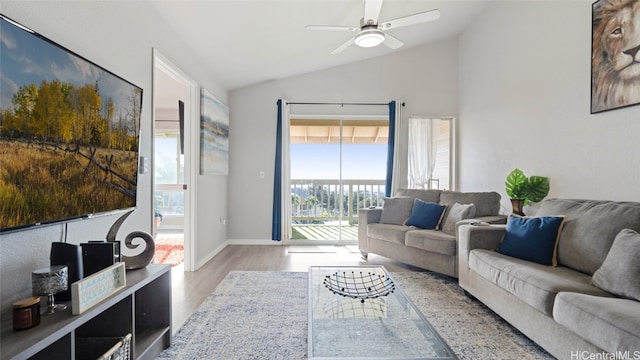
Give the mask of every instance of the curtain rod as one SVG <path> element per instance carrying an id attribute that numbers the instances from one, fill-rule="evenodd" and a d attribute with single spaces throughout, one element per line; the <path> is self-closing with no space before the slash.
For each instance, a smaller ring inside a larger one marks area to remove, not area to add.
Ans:
<path id="1" fill-rule="evenodd" d="M 347 105 L 351 105 L 380 106 L 387 106 L 390 104 L 386 103 L 349 103 L 327 102 L 287 102 L 287 105 L 338 105 L 342 106 Z M 404 101 L 401 105 L 403 106 L 405 105 Z"/>

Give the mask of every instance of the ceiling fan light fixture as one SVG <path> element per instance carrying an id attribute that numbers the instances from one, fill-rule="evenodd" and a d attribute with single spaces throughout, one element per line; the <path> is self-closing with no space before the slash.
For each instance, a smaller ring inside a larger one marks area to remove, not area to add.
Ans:
<path id="1" fill-rule="evenodd" d="M 368 48 L 377 46 L 381 44 L 385 39 L 385 34 L 380 30 L 376 28 L 370 29 L 365 29 L 355 36 L 354 42 L 357 46 Z"/>

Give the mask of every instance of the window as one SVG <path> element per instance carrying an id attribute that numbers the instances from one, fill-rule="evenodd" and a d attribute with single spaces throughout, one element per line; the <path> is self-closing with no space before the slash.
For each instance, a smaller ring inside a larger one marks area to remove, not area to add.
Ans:
<path id="1" fill-rule="evenodd" d="M 453 118 L 410 117 L 408 129 L 408 183 L 410 188 L 417 188 L 450 190 L 454 188 L 454 182 L 453 171 L 454 167 L 453 144 Z"/>
<path id="2" fill-rule="evenodd" d="M 180 146 L 177 132 L 156 132 L 154 141 L 155 161 L 155 182 L 154 201 L 155 209 L 164 215 L 184 215 L 184 193 L 183 189 L 184 177 L 184 155 L 180 153 Z"/>

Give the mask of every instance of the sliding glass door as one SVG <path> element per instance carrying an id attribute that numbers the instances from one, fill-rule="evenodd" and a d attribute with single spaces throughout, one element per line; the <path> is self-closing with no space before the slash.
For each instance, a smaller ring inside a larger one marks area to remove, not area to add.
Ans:
<path id="1" fill-rule="evenodd" d="M 290 121 L 291 197 L 291 209 L 292 239 L 345 244 L 357 242 L 357 210 L 362 207 L 380 205 L 384 194 L 388 131 L 388 120 L 374 117 L 332 118 L 306 118 L 292 116 Z"/>

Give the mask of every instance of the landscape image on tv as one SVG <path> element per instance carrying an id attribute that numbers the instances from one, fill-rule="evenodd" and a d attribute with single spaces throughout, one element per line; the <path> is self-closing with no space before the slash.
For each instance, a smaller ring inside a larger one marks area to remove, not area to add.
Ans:
<path id="1" fill-rule="evenodd" d="M 136 207 L 136 195 L 140 116 L 142 101 L 142 89 L 0 15 L 0 232 L 132 208 Z"/>

